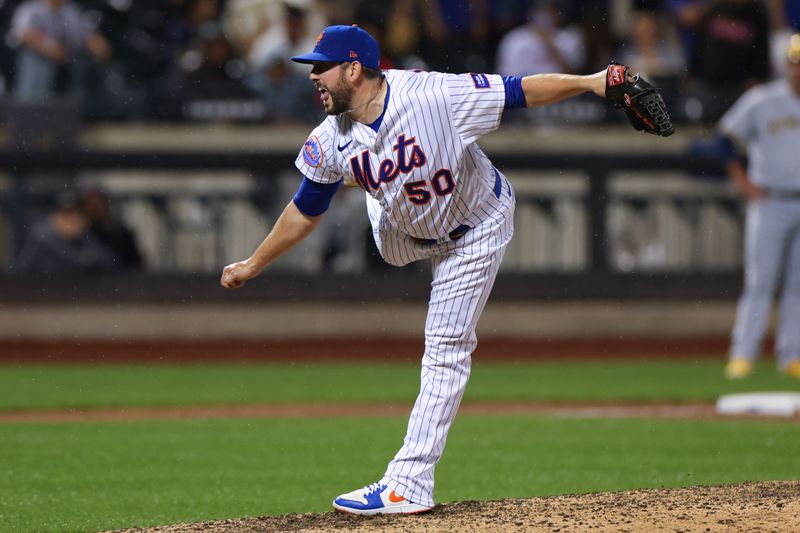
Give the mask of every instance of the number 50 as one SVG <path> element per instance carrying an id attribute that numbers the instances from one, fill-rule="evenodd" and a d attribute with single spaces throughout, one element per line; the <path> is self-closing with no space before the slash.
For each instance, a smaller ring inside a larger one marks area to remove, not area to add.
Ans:
<path id="1" fill-rule="evenodd" d="M 409 201 L 417 205 L 425 205 L 430 202 L 432 197 L 431 193 L 428 189 L 428 185 L 425 179 L 404 184 L 404 188 Z M 444 196 L 452 193 L 455 188 L 455 181 L 449 169 L 443 168 L 436 172 L 430 180 L 430 185 L 434 192 L 439 196 Z"/>

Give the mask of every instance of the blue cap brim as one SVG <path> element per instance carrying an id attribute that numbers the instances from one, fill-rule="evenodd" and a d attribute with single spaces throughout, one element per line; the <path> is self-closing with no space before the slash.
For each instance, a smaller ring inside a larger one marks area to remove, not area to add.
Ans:
<path id="1" fill-rule="evenodd" d="M 309 64 L 316 61 L 327 62 L 334 61 L 338 61 L 338 60 L 317 52 L 313 52 L 307 54 L 291 57 L 291 60 L 298 63 Z"/>

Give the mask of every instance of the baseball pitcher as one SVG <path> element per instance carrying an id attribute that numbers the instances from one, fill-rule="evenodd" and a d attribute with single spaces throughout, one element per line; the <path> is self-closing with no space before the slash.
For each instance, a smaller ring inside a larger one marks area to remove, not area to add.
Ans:
<path id="1" fill-rule="evenodd" d="M 475 142 L 498 127 L 505 110 L 550 104 L 588 91 L 609 98 L 626 112 L 635 128 L 664 136 L 673 130 L 659 94 L 620 64 L 588 76 L 553 74 L 503 78 L 492 74 L 450 74 L 379 69 L 379 46 L 367 32 L 355 26 L 329 26 L 319 35 L 313 52 L 291 59 L 311 66 L 310 77 L 329 116 L 308 136 L 296 160 L 303 182 L 266 238 L 248 259 L 224 267 L 220 284 L 227 288 L 238 288 L 314 230 L 337 190 L 346 181 L 364 189 L 374 240 L 384 260 L 397 267 L 426 258 L 432 261 L 432 286 L 426 323 L 420 389 L 402 446 L 378 481 L 338 497 L 333 502 L 334 509 L 353 514 L 414 513 L 430 510 L 434 505 L 434 468 L 442 454 L 449 429 L 459 407 L 470 372 L 471 354 L 477 346 L 476 325 L 488 298 L 506 247 L 513 234 L 514 194 L 513 187 Z"/>

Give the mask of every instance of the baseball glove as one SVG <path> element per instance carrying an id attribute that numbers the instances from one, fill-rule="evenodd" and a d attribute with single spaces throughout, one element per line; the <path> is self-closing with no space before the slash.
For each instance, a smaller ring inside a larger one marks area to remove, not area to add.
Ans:
<path id="1" fill-rule="evenodd" d="M 612 62 L 607 69 L 606 84 L 606 98 L 611 101 L 615 108 L 624 110 L 628 119 L 635 129 L 649 133 L 666 137 L 674 133 L 674 128 L 665 103 L 659 91 L 639 75 L 632 76 L 628 74 L 628 67 Z"/>

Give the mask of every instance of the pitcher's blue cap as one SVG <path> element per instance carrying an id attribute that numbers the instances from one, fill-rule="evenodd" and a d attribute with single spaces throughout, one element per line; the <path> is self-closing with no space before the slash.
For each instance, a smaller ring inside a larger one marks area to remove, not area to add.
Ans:
<path id="1" fill-rule="evenodd" d="M 345 25 L 328 26 L 318 35 L 313 52 L 306 54 L 292 57 L 291 60 L 300 63 L 311 63 L 315 61 L 338 62 L 352 62 L 357 61 L 367 68 L 379 69 L 380 53 L 377 41 L 367 32 L 356 25 L 349 26 Z"/>

